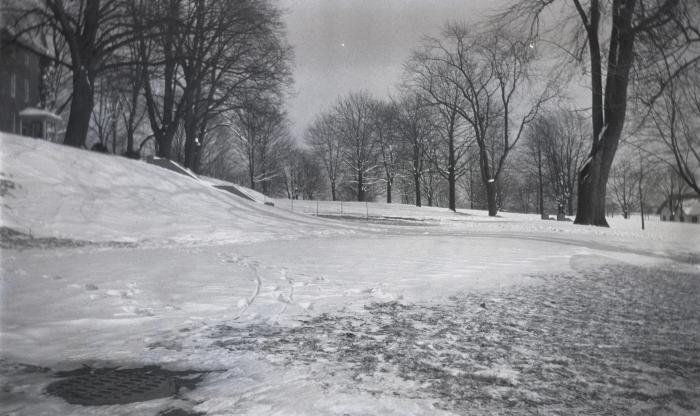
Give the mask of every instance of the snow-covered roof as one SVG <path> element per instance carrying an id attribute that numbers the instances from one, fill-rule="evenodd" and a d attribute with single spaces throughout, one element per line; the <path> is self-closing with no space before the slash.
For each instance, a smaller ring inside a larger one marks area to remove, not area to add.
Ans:
<path id="1" fill-rule="evenodd" d="M 27 119 L 33 119 L 48 120 L 56 122 L 62 121 L 62 118 L 54 113 L 46 110 L 31 107 L 27 107 L 19 112 L 19 117 Z"/>

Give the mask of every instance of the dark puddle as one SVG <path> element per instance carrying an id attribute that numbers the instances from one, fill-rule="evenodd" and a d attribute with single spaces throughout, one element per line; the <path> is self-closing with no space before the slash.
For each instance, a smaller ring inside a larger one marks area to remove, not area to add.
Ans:
<path id="1" fill-rule="evenodd" d="M 94 368 L 85 366 L 75 370 L 59 372 L 54 374 L 61 379 L 50 384 L 45 391 L 49 394 L 60 397 L 69 403 L 88 406 L 123 404 L 145 401 L 178 395 L 183 387 L 192 391 L 207 373 L 199 371 L 176 371 L 166 370 L 156 366 L 149 366 L 137 368 Z M 172 409 L 171 413 L 164 413 L 169 416 L 192 414 L 180 409 Z M 178 411 L 182 413 L 172 413 Z"/>

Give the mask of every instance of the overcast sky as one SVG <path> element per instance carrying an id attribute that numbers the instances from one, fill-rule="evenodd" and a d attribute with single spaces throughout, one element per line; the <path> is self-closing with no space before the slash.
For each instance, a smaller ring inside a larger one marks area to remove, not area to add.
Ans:
<path id="1" fill-rule="evenodd" d="M 288 39 L 295 51 L 295 63 L 294 72 L 296 96 L 289 100 L 288 109 L 294 135 L 300 140 L 306 127 L 317 113 L 332 106 L 337 98 L 351 91 L 363 89 L 378 97 L 388 96 L 400 79 L 403 64 L 413 47 L 418 45 L 423 35 L 437 35 L 447 21 L 475 21 L 489 14 L 499 1 L 489 0 L 280 0 L 281 7 L 287 11 L 285 15 Z"/>

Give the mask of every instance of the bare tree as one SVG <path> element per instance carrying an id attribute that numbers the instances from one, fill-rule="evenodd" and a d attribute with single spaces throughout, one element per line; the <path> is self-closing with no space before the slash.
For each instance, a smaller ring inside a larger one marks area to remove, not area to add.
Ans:
<path id="1" fill-rule="evenodd" d="M 81 147 L 85 145 L 94 104 L 95 83 L 99 75 L 113 67 L 126 64 L 114 58 L 118 51 L 130 43 L 135 36 L 128 11 L 128 0 L 44 0 L 40 2 L 29 2 L 23 3 L 20 17 L 16 24 L 22 32 L 39 30 L 45 33 L 49 27 L 53 34 L 62 38 L 60 42 L 64 42 L 69 53 L 65 56 L 60 54 L 48 55 L 57 49 L 33 51 L 67 67 L 72 75 L 72 94 L 70 102 L 70 112 L 66 129 L 64 144 Z"/>
<path id="2" fill-rule="evenodd" d="M 256 189 L 261 183 L 263 194 L 269 194 L 269 180 L 282 173 L 277 169 L 280 157 L 288 147 L 289 139 L 286 115 L 282 112 L 280 104 L 272 97 L 261 97 L 255 96 L 247 96 L 244 106 L 228 113 L 228 126 L 235 144 L 247 168 L 249 185 L 252 189 Z"/>
<path id="3" fill-rule="evenodd" d="M 425 102 L 431 106 L 432 116 L 434 127 L 435 152 L 430 153 L 435 156 L 430 162 L 440 175 L 448 182 L 448 205 L 451 210 L 456 211 L 456 184 L 467 171 L 465 161 L 474 142 L 457 109 L 464 104 L 460 91 L 445 83 L 437 83 L 433 85 L 425 85 L 432 80 L 425 77 L 416 66 L 410 63 L 407 67 L 408 76 L 412 78 L 414 89 L 424 95 Z M 439 96 L 439 100 L 432 99 L 434 95 Z M 426 95 L 426 89 L 432 92 Z"/>
<path id="4" fill-rule="evenodd" d="M 412 179 L 416 206 L 422 206 L 421 183 L 424 171 L 427 164 L 425 151 L 430 140 L 430 136 L 434 134 L 431 116 L 428 103 L 421 94 L 406 92 L 398 101 L 397 105 L 398 113 L 398 127 L 402 145 L 402 158 L 405 164 L 405 169 L 409 172 Z"/>
<path id="5" fill-rule="evenodd" d="M 670 216 L 669 221 L 675 221 L 677 214 L 680 214 L 681 201 L 685 192 L 687 191 L 687 185 L 683 179 L 681 178 L 673 167 L 664 164 L 660 169 L 657 169 L 658 177 L 659 178 L 657 186 L 664 198 L 664 202 L 668 205 Z"/>
<path id="6" fill-rule="evenodd" d="M 538 119 L 533 123 L 529 127 L 526 131 L 525 140 L 527 152 L 527 161 L 524 165 L 531 175 L 537 178 L 538 213 L 545 219 L 549 218 L 548 214 L 545 214 L 544 198 L 545 180 L 545 138 L 545 134 L 548 134 L 549 126 Z"/>
<path id="7" fill-rule="evenodd" d="M 369 183 L 376 167 L 376 144 L 373 121 L 377 103 L 365 92 L 350 94 L 338 102 L 334 109 L 337 119 L 340 136 L 343 162 L 353 177 L 353 181 L 356 187 L 356 196 L 358 201 L 365 201 L 365 188 Z"/>
<path id="8" fill-rule="evenodd" d="M 184 130 L 184 165 L 197 171 L 209 130 L 209 122 L 221 113 L 246 104 L 236 102 L 239 98 L 255 94 L 264 95 L 281 95 L 285 86 L 291 81 L 289 68 L 290 50 L 284 38 L 279 10 L 272 3 L 249 0 L 231 2 L 220 0 L 159 0 L 150 2 L 139 2 L 134 11 L 134 19 L 142 35 L 139 44 L 142 61 L 150 63 L 145 68 L 146 79 L 144 86 L 150 124 L 156 139 L 158 156 L 171 157 L 173 138 L 180 127 Z"/>
<path id="9" fill-rule="evenodd" d="M 329 181 L 332 201 L 337 201 L 337 187 L 340 179 L 341 169 L 341 151 L 340 132 L 337 126 L 337 120 L 334 114 L 328 113 L 321 113 L 313 122 L 306 132 L 305 137 L 305 141 L 311 148 L 316 156 L 322 163 Z"/>
<path id="10" fill-rule="evenodd" d="M 628 220 L 630 212 L 635 206 L 636 193 L 638 189 L 637 171 L 631 160 L 624 158 L 617 161 L 613 167 L 610 176 L 610 181 L 611 195 L 621 210 L 624 218 Z"/>
<path id="11" fill-rule="evenodd" d="M 696 73 L 685 73 L 670 81 L 665 90 L 649 107 L 648 117 L 656 137 L 663 143 L 664 151 L 659 156 L 671 166 L 679 177 L 700 197 L 700 75 Z"/>
<path id="12" fill-rule="evenodd" d="M 119 98 L 116 92 L 109 84 L 108 80 L 102 79 L 97 82 L 98 86 L 95 89 L 95 104 L 93 108 L 90 127 L 90 130 L 95 134 L 99 144 L 104 151 L 108 151 L 111 146 L 111 153 L 117 153 L 118 122 L 120 111 L 121 111 Z"/>
<path id="13" fill-rule="evenodd" d="M 283 159 L 283 168 L 285 184 L 285 190 L 289 199 L 296 199 L 300 198 L 310 200 L 316 199 L 323 188 L 322 183 L 323 177 L 322 168 L 312 153 L 307 150 L 292 146 Z"/>
<path id="14" fill-rule="evenodd" d="M 400 173 L 401 167 L 400 163 L 401 151 L 401 144 L 398 126 L 399 118 L 397 106 L 395 102 L 388 102 L 378 101 L 376 105 L 376 110 L 374 116 L 374 127 L 377 144 L 378 159 L 381 164 L 384 175 L 384 181 L 386 185 L 386 203 L 392 203 L 392 191 L 395 180 Z"/>
<path id="15" fill-rule="evenodd" d="M 428 39 L 423 47 L 412 55 L 409 65 L 416 78 L 414 85 L 440 105 L 452 106 L 471 128 L 473 136 L 478 146 L 481 175 L 486 191 L 490 216 L 495 216 L 498 211 L 496 197 L 497 180 L 504 167 L 508 155 L 518 142 L 525 126 L 532 120 L 548 97 L 543 94 L 525 94 L 524 89 L 529 78 L 529 64 L 534 55 L 528 43 L 502 32 L 488 32 L 473 35 L 465 26 L 449 25 L 441 38 Z M 458 105 L 441 94 L 446 89 L 460 92 L 460 101 Z M 516 108 L 525 108 L 525 113 L 513 129 L 513 113 Z"/>
<path id="16" fill-rule="evenodd" d="M 558 210 L 557 214 L 559 219 L 567 213 L 573 216 L 573 204 L 576 185 L 576 175 L 583 161 L 585 140 L 585 132 L 581 120 L 569 111 L 559 110 L 537 119 L 535 129 L 541 142 L 551 195 L 557 203 Z"/>
<path id="17" fill-rule="evenodd" d="M 524 24 L 534 38 L 543 41 L 535 43 L 546 45 L 548 41 L 567 52 L 567 60 L 573 57 L 575 62 L 583 62 L 587 51 L 591 86 L 592 133 L 590 154 L 579 173 L 576 223 L 601 226 L 608 226 L 605 217 L 606 187 L 626 119 L 628 98 L 628 88 L 634 66 L 641 67 L 664 56 L 671 58 L 664 61 L 680 63 L 659 84 L 663 88 L 668 80 L 692 62 L 700 58 L 696 55 L 689 60 L 679 59 L 688 51 L 687 46 L 700 40 L 700 33 L 692 16 L 697 17 L 698 2 L 684 2 L 677 0 L 614 0 L 607 2 L 596 0 L 572 0 L 569 6 L 555 7 L 563 3 L 552 0 L 520 0 L 497 18 L 500 22 Z M 542 23 L 543 11 L 551 8 L 557 18 L 548 31 L 546 22 Z M 562 40 L 563 28 L 574 35 L 570 41 Z"/>

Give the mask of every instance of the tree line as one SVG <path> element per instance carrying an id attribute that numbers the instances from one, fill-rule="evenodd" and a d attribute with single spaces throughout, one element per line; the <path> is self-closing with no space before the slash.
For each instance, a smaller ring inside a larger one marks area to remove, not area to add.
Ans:
<path id="1" fill-rule="evenodd" d="M 83 148 L 94 137 L 104 149 L 123 147 L 125 155 L 136 156 L 144 146 L 153 146 L 157 156 L 176 159 L 195 171 L 200 171 L 215 130 L 234 122 L 241 130 L 251 127 L 242 125 L 254 118 L 284 119 L 283 98 L 290 83 L 292 51 L 286 40 L 279 8 L 271 1 L 245 0 L 231 2 L 224 0 L 81 0 L 77 1 L 51 0 L 28 2 L 10 0 L 4 10 L 11 16 L 17 37 L 30 36 L 40 45 L 34 52 L 48 59 L 42 90 L 42 107 L 59 112 L 67 109 L 64 144 Z"/>
<path id="2" fill-rule="evenodd" d="M 663 185 L 641 186 L 661 174 L 699 194 L 698 183 L 700 159 L 697 129 L 700 118 L 699 81 L 700 3 L 675 0 L 518 0 L 489 21 L 473 24 L 448 23 L 439 35 L 426 38 L 412 50 L 394 97 L 378 99 L 366 91 L 350 92 L 315 117 L 301 140 L 292 139 L 283 103 L 292 79 L 292 49 L 286 42 L 280 9 L 269 0 L 89 0 L 7 1 L 18 37 L 28 33 L 43 45 L 36 52 L 48 58 L 42 89 L 42 107 L 68 114 L 64 143 L 80 147 L 95 139 L 106 149 L 136 158 L 144 147 L 152 147 L 158 156 L 177 160 L 196 172 L 244 183 L 267 194 L 283 194 L 289 197 L 370 200 L 381 194 L 391 203 L 399 192 L 402 202 L 456 208 L 459 198 L 495 216 L 500 208 L 574 215 L 577 223 L 606 226 L 605 214 L 614 204 L 627 216 L 634 198 L 642 209 L 651 189 L 663 189 Z M 575 81 L 587 81 L 590 107 L 575 106 L 566 91 Z"/>

